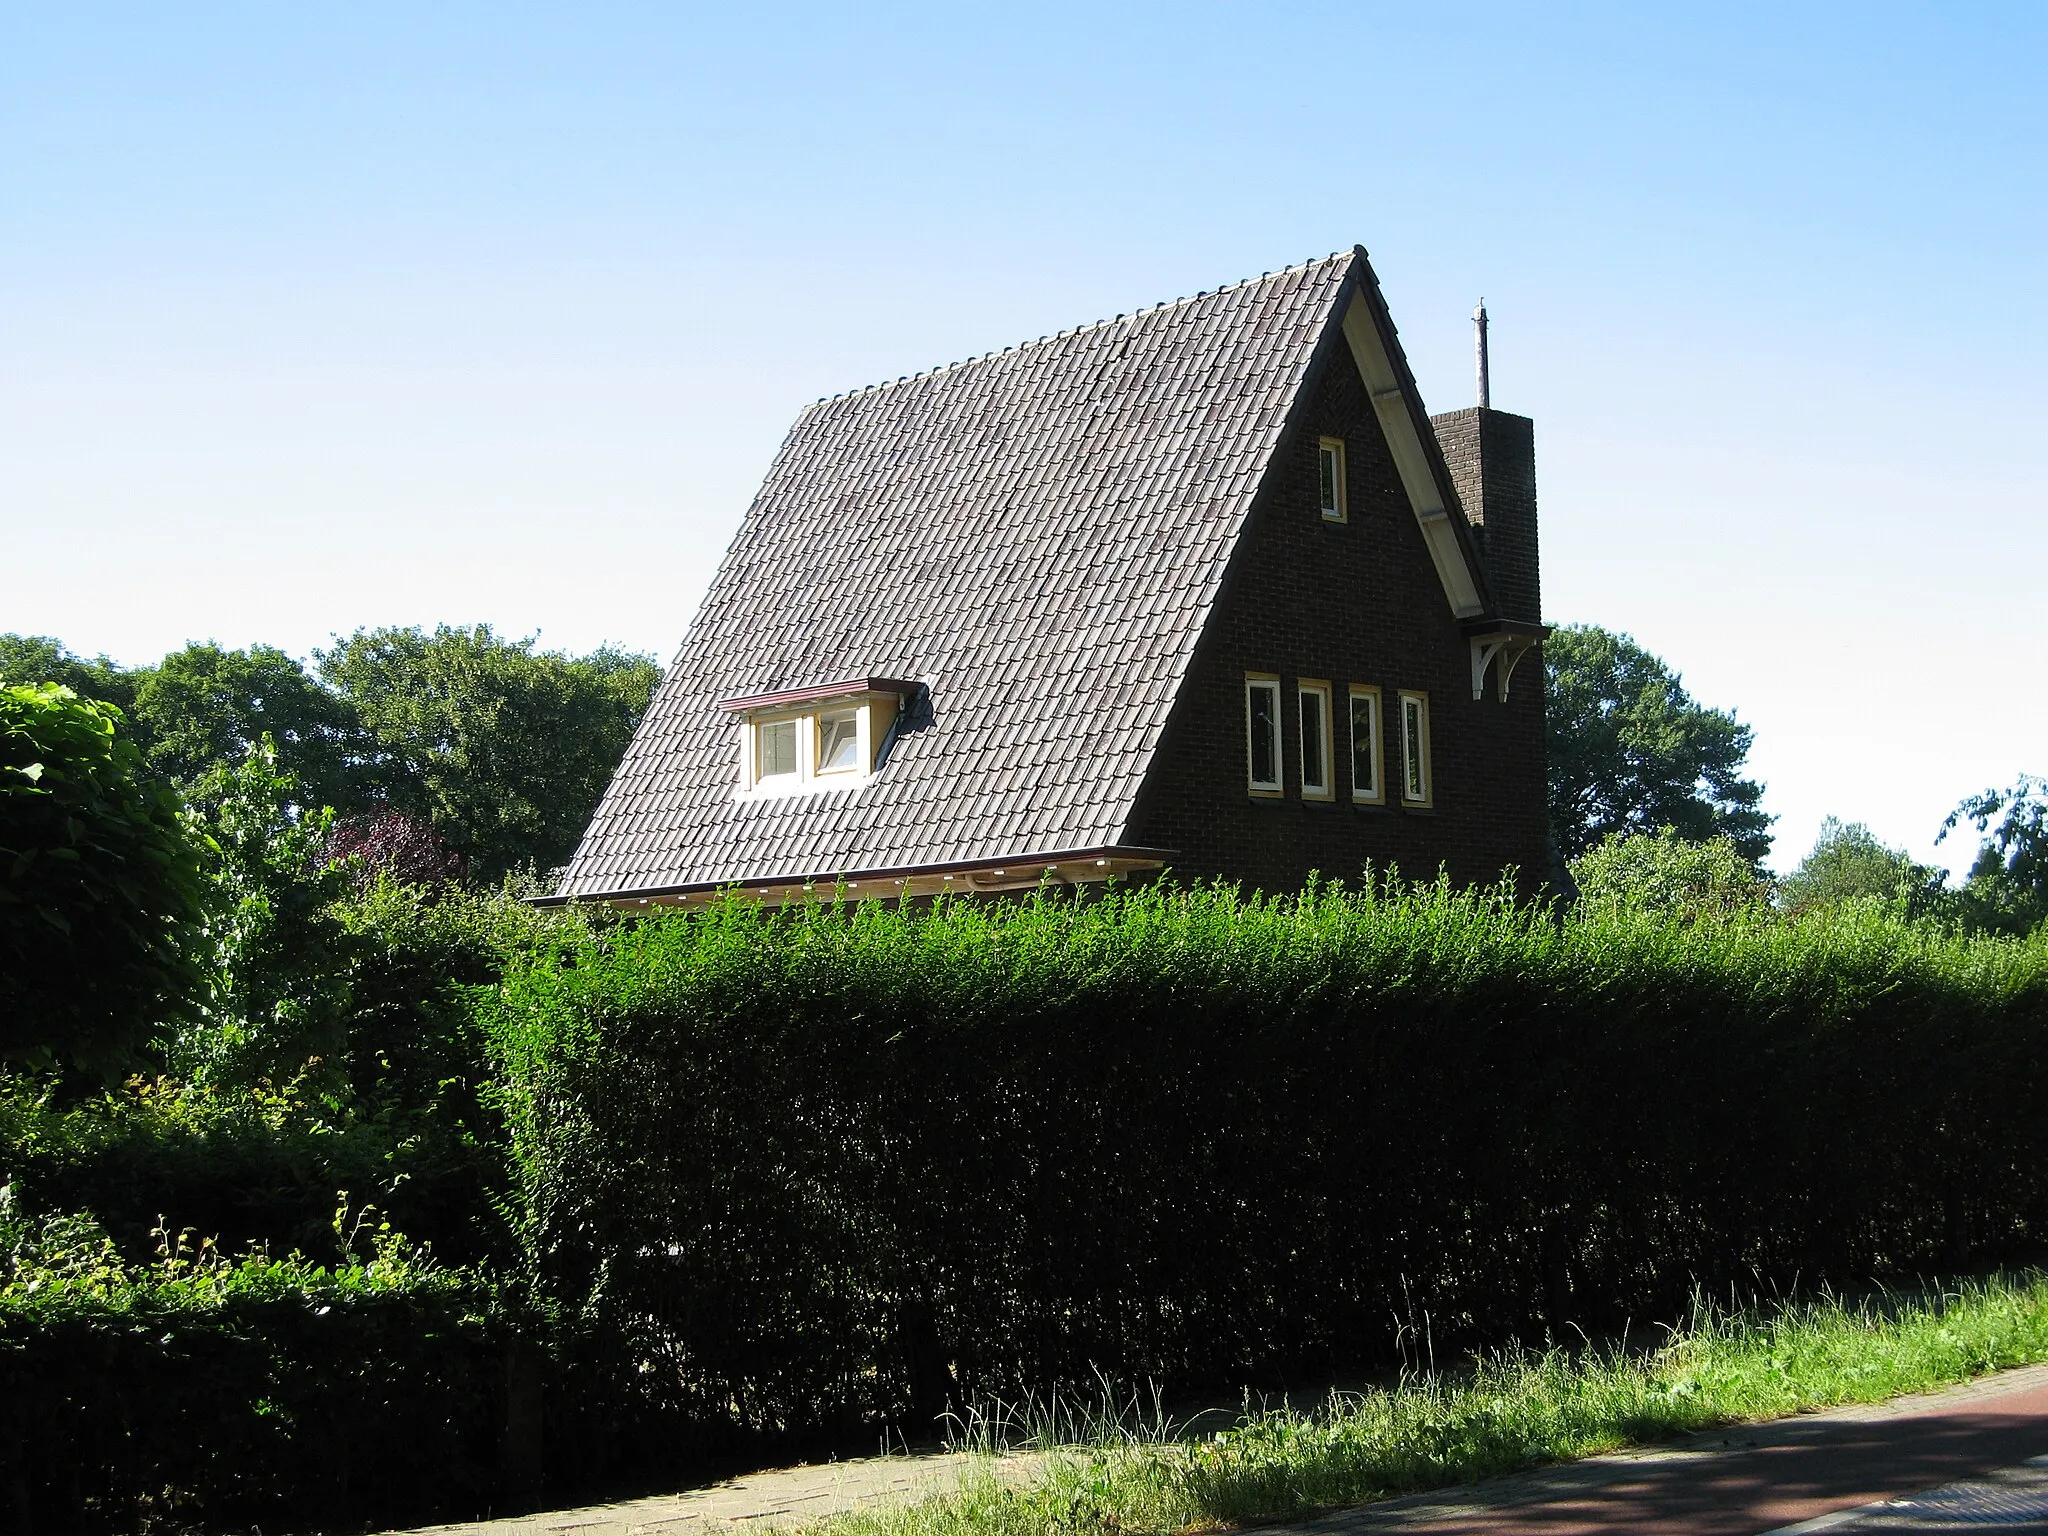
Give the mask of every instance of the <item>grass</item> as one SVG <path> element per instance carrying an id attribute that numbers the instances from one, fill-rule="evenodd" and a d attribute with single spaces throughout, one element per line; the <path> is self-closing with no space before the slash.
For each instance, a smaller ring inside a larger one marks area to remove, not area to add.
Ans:
<path id="1" fill-rule="evenodd" d="M 2048 1275 L 2033 1273 L 1965 1283 L 1939 1292 L 1850 1304 L 1831 1297 L 1764 1310 L 1733 1311 L 1703 1305 L 1657 1349 L 1513 1349 L 1479 1358 L 1456 1374 L 1415 1374 L 1388 1388 L 1335 1394 L 1313 1411 L 1249 1409 L 1227 1429 L 1201 1434 L 1201 1424 L 1174 1425 L 1154 1405 L 1108 1399 L 1094 1411 L 1039 1405 L 984 1411 L 962 1426 L 965 1446 L 981 1452 L 954 1488 L 909 1503 L 857 1511 L 822 1522 L 828 1536 L 1014 1536 L 1112 1532 L 1151 1536 L 1285 1519 L 1671 1438 L 1686 1432 L 1925 1390 L 2048 1358 Z M 994 1453 L 1021 1448 L 1039 1451 L 1021 1474 Z"/>

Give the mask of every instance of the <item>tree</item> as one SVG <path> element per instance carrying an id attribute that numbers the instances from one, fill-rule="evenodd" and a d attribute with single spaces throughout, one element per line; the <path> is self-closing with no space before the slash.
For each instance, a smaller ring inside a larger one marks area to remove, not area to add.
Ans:
<path id="1" fill-rule="evenodd" d="M 1763 786 L 1741 777 L 1754 732 L 1728 712 L 1700 705 L 1685 691 L 1677 674 L 1631 639 L 1591 625 L 1561 626 L 1547 639 L 1549 792 L 1552 831 L 1564 858 L 1574 859 L 1613 835 L 1671 830 L 1682 839 L 1699 843 L 1725 835 L 1744 858 L 1757 863 L 1770 851 L 1769 817 L 1758 808 Z"/>
<path id="2" fill-rule="evenodd" d="M 261 1079 L 281 1082 L 322 1061 L 335 1071 L 347 1044 L 348 971 L 356 943 L 332 910 L 352 886 L 348 873 L 323 857 L 335 814 L 328 808 L 305 810 L 303 787 L 279 767 L 274 744 L 264 736 L 236 763 L 217 766 L 200 782 L 199 797 L 210 810 L 210 984 L 200 1018 L 175 1038 L 172 1065 L 201 1084 L 245 1085 Z"/>
<path id="3" fill-rule="evenodd" d="M 269 739 L 276 771 L 294 780 L 309 807 L 331 806 L 345 813 L 367 809 L 373 798 L 354 767 L 369 746 L 349 704 L 310 676 L 299 662 L 278 648 L 258 644 L 240 652 L 197 642 L 166 656 L 160 664 L 139 674 L 133 709 L 152 766 L 192 792 L 218 769 L 243 762 L 261 739 Z"/>
<path id="4" fill-rule="evenodd" d="M 1813 848 L 1796 869 L 1779 883 L 1779 899 L 1788 910 L 1796 912 L 1860 901 L 1896 902 L 1908 917 L 1926 916 L 1943 909 L 1947 896 L 1944 872 L 1916 863 L 1905 851 L 1884 846 L 1863 823 L 1846 824 L 1831 816 L 1825 819 Z"/>
<path id="5" fill-rule="evenodd" d="M 197 955 L 204 914 L 200 840 L 190 831 L 175 791 L 146 771 L 139 750 L 122 734 L 120 710 L 58 684 L 0 687 L 0 1057 L 34 1066 L 62 1065 L 110 1076 L 132 1065 L 156 1027 L 188 1014 L 202 985 Z"/>
<path id="6" fill-rule="evenodd" d="M 2012 787 L 1988 789 L 1965 799 L 1944 822 L 1937 840 L 1943 840 L 1966 820 L 1985 834 L 1963 895 L 1966 921 L 1979 928 L 2016 933 L 2028 932 L 2048 917 L 2048 779 L 2023 773 Z"/>
<path id="7" fill-rule="evenodd" d="M 1654 836 L 1640 833 L 1611 836 L 1569 864 L 1582 907 L 1589 910 L 1666 912 L 1692 920 L 1722 918 L 1763 909 L 1771 891 L 1751 860 L 1725 835 L 1697 842 L 1682 838 L 1667 826 Z"/>
<path id="8" fill-rule="evenodd" d="M 138 678 L 103 655 L 90 659 L 77 656 L 54 637 L 0 634 L 0 683 L 27 685 L 52 682 L 72 689 L 79 697 L 112 704 L 126 713 L 133 708 Z M 131 718 L 128 736 L 134 740 L 136 732 Z"/>
<path id="9" fill-rule="evenodd" d="M 471 628 L 360 630 L 318 657 L 320 675 L 354 710 L 376 745 L 365 771 L 385 804 L 425 818 L 465 862 L 473 878 L 491 881 L 514 869 L 558 865 L 571 853 L 652 695 L 660 674 L 652 658 L 604 647 L 584 658 L 536 649 L 533 637 L 508 642 L 481 625 Z"/>

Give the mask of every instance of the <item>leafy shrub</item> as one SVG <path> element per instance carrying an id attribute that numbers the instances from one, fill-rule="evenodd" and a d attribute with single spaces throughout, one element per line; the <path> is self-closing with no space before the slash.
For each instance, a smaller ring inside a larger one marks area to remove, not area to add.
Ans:
<path id="1" fill-rule="evenodd" d="M 1684 839 L 1668 826 L 1656 834 L 1614 835 L 1571 862 L 1570 869 L 1583 907 L 1612 914 L 1629 912 L 1664 913 L 1690 920 L 1716 919 L 1760 911 L 1769 900 L 1770 886 L 1729 838 L 1717 837 L 1697 842 Z"/>
<path id="2" fill-rule="evenodd" d="M 386 1232 L 370 1256 L 329 1267 L 255 1253 L 230 1261 L 208 1246 L 166 1240 L 156 1263 L 132 1267 L 87 1217 L 21 1215 L 9 1199 L 0 1202 L 0 1439 L 8 1449 L 0 1473 L 16 1515 L 49 1525 L 106 1529 L 138 1520 L 240 1522 L 477 1510 L 498 1480 L 506 1353 L 522 1320 L 497 1287 L 423 1260 Z"/>
<path id="3" fill-rule="evenodd" d="M 110 1075 L 132 1064 L 155 1024 L 184 1014 L 201 985 L 193 940 L 203 911 L 198 849 L 174 792 L 145 775 L 137 748 L 121 734 L 121 712 L 55 684 L 0 686 L 0 1058 L 41 1067 L 61 1063 Z"/>
<path id="4" fill-rule="evenodd" d="M 848 1423 L 1107 1372 L 1186 1385 L 1324 1377 L 1386 1361 L 1392 1319 L 1428 1328 L 1438 1345 L 1677 1313 L 1690 1286 L 1865 1278 L 2003 1254 L 2040 1242 L 2048 1221 L 2048 942 L 1965 941 L 1864 907 L 1797 920 L 1741 909 L 1715 922 L 1601 905 L 1562 918 L 1494 893 L 1388 886 L 1280 900 L 1168 889 L 911 911 L 833 905 L 660 914 L 518 962 L 488 1009 L 517 1163 L 527 1263 L 551 1296 L 638 1336 L 652 1385 L 691 1413 L 764 1427 Z"/>

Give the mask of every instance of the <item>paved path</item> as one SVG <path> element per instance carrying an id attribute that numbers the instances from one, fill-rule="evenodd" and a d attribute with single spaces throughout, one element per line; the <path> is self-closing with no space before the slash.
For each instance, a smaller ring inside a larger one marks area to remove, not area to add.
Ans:
<path id="1" fill-rule="evenodd" d="M 1696 1435 L 1657 1449 L 1617 1453 L 1459 1488 L 1379 1503 L 1266 1532 L 1262 1536 L 1739 1536 L 1998 1529 L 2048 1530 L 2048 1462 L 2025 1464 L 2048 1454 L 2048 1366 L 2036 1366 L 1884 1405 L 1841 1409 Z M 877 1458 L 765 1472 L 678 1494 L 492 1521 L 432 1527 L 405 1536 L 682 1536 L 799 1525 L 832 1513 L 933 1491 L 951 1484 L 971 1457 L 936 1455 Z M 1004 1475 L 1026 1476 L 1037 1458 L 1017 1455 L 997 1463 Z"/>
<path id="2" fill-rule="evenodd" d="M 986 1460 L 959 1453 L 869 1458 L 767 1471 L 684 1492 L 577 1509 L 423 1528 L 395 1536 L 693 1536 L 702 1531 L 729 1536 L 740 1529 L 787 1528 L 860 1507 L 909 1498 L 951 1486 L 969 1463 Z M 1005 1456 L 994 1462 L 999 1474 L 1019 1477 L 1037 1462 L 1034 1456 Z"/>
<path id="3" fill-rule="evenodd" d="M 1288 1528 L 1296 1536 L 1597 1536 L 1790 1536 L 1790 1531 L 1822 1530 L 1819 1519 L 1835 1530 L 2048 1529 L 2048 1516 L 2026 1516 L 2033 1524 L 1973 1517 L 1962 1526 L 1891 1524 L 1914 1513 L 1903 1506 L 1875 1510 L 1876 1503 L 1991 1474 L 2025 1484 L 2041 1470 L 2018 1465 L 2048 1452 L 2048 1366 L 2037 1365 L 1935 1393 L 1697 1435 L 1656 1450 L 1613 1454 L 1455 1489 L 1367 1506 Z M 1950 1499 L 1951 1509 L 1988 1493 L 1980 1490 Z"/>

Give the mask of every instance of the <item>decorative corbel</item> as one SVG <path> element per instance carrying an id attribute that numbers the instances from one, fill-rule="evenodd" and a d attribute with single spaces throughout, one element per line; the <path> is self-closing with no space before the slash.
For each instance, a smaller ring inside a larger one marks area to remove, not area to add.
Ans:
<path id="1" fill-rule="evenodd" d="M 1485 674 L 1488 666 L 1496 656 L 1505 652 L 1509 644 L 1509 637 L 1500 634 L 1471 637 L 1470 641 L 1472 698 L 1476 700 L 1483 699 Z M 1506 698 L 1507 674 L 1513 662 L 1504 662 L 1500 680 L 1502 698 Z"/>

